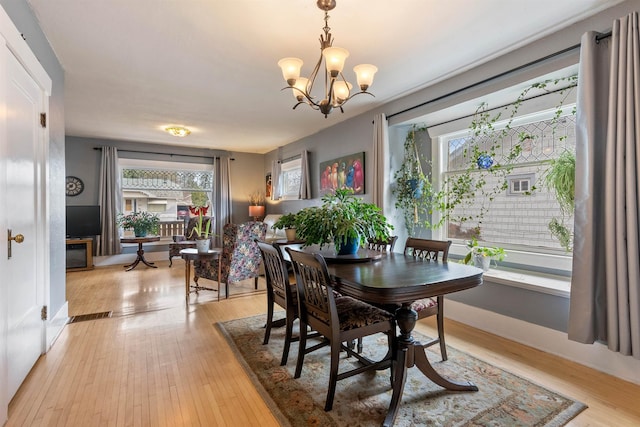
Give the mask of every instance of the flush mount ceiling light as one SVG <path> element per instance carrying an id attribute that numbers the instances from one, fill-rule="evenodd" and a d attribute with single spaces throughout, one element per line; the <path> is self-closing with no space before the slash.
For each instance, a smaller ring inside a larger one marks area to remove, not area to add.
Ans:
<path id="1" fill-rule="evenodd" d="M 366 93 L 372 96 L 367 90 L 372 83 L 374 75 L 378 68 L 370 64 L 361 64 L 354 67 L 360 92 L 351 93 L 352 85 L 346 81 L 342 72 L 346 58 L 350 55 L 346 49 L 332 46 L 333 41 L 328 24 L 328 11 L 334 9 L 336 5 L 335 0 L 318 0 L 317 5 L 325 14 L 325 25 L 323 29 L 324 33 L 320 35 L 321 55 L 309 78 L 300 77 L 300 71 L 303 64 L 303 60 L 296 58 L 283 58 L 278 63 L 282 70 L 283 75 L 288 85 L 286 89 L 291 88 L 294 96 L 298 102 L 292 109 L 303 103 L 308 105 L 312 108 L 320 111 L 326 118 L 333 108 L 339 108 L 344 113 L 342 106 L 355 95 Z M 318 102 L 314 100 L 312 93 L 316 78 L 322 67 L 323 58 L 325 62 L 324 72 L 325 82 L 324 98 Z"/>
<path id="2" fill-rule="evenodd" d="M 169 127 L 165 128 L 165 132 L 166 131 L 172 135 L 178 137 L 184 137 L 190 134 L 191 132 L 188 128 L 180 126 L 171 126 L 173 127 Z"/>

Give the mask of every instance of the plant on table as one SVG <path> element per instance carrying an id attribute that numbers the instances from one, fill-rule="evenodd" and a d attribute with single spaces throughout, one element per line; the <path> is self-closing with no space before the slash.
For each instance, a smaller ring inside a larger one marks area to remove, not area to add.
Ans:
<path id="1" fill-rule="evenodd" d="M 160 220 L 158 216 L 146 211 L 138 211 L 127 214 L 119 213 L 116 220 L 118 225 L 125 229 L 133 229 L 136 237 L 144 237 L 149 233 L 154 234 L 158 233 Z"/>
<path id="2" fill-rule="evenodd" d="M 382 213 L 380 208 L 373 204 L 364 202 L 362 198 L 354 196 L 351 189 L 337 189 L 334 194 L 328 194 L 323 197 L 321 206 L 309 207 L 303 209 L 296 214 L 296 226 L 298 237 L 305 241 L 305 246 L 316 244 L 322 246 L 333 243 L 339 253 L 344 253 L 343 246 L 353 243 L 356 250 L 370 239 L 387 239 L 393 227 Z"/>
<path id="3" fill-rule="evenodd" d="M 288 213 L 283 215 L 273 224 L 272 229 L 284 229 L 287 237 L 287 241 L 291 241 L 295 240 L 296 234 L 296 213 Z"/>
<path id="4" fill-rule="evenodd" d="M 196 224 L 191 231 L 189 238 L 195 237 L 195 239 L 199 240 L 208 239 L 212 234 L 210 230 L 211 223 L 210 219 L 205 220 L 204 217 L 206 216 L 209 206 L 189 206 L 190 214 L 199 217 Z"/>

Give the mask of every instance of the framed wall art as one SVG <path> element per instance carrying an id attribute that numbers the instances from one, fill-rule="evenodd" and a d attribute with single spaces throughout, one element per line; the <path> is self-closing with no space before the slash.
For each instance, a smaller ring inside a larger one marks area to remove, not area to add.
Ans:
<path id="1" fill-rule="evenodd" d="M 319 179 L 320 187 L 319 191 L 321 195 L 334 192 L 337 189 L 343 189 L 348 188 L 353 190 L 354 194 L 364 194 L 365 190 L 364 151 L 350 155 L 341 157 L 320 163 L 319 171 L 320 175 Z"/>

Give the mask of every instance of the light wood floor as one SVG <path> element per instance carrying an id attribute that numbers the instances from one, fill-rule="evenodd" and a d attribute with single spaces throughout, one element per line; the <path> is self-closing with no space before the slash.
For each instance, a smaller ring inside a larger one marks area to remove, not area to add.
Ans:
<path id="1" fill-rule="evenodd" d="M 102 267 L 92 271 L 67 273 L 67 294 L 71 315 L 113 311 L 113 318 L 68 324 L 50 351 L 40 359 L 10 404 L 8 426 L 276 426 L 277 422 L 213 324 L 220 321 L 265 313 L 266 307 L 263 281 L 258 294 L 252 293 L 253 281 L 232 289 L 230 299 L 217 302 L 215 293 L 207 292 L 194 297 L 188 307 L 184 303 L 184 262 L 176 259 L 172 268 L 161 261 L 157 270 L 141 266 L 130 272 L 124 272 L 121 266 Z M 590 407 L 572 421 L 569 426 L 640 426 L 640 387 L 545 353 L 488 334 L 452 321 L 446 321 L 447 344 L 585 403 Z M 419 322 L 418 330 L 433 335 L 433 324 L 427 320 Z M 238 296 L 242 291 L 250 294 Z"/>

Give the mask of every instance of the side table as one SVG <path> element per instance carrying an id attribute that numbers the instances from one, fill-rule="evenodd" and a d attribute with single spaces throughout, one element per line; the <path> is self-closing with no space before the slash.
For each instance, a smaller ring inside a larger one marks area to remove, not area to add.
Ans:
<path id="1" fill-rule="evenodd" d="M 206 252 L 199 252 L 194 248 L 180 249 L 180 255 L 185 261 L 185 283 L 186 303 L 189 304 L 190 293 L 193 292 L 198 293 L 198 291 L 203 290 L 218 291 L 218 302 L 220 298 L 220 291 L 219 293 L 221 270 L 221 263 L 218 261 L 218 289 L 208 288 L 197 284 L 193 285 L 190 284 L 191 274 L 191 263 L 195 260 L 199 260 L 210 261 L 216 259 L 220 259 L 222 252 L 222 248 L 213 248 Z"/>
<path id="2" fill-rule="evenodd" d="M 153 236 L 149 237 L 141 237 L 125 238 L 121 238 L 121 243 L 138 243 L 137 259 L 132 263 L 123 267 L 128 271 L 133 269 L 142 261 L 146 266 L 154 268 L 158 267 L 152 262 L 147 261 L 144 257 L 143 243 L 155 242 L 160 240 L 160 236 Z"/>

